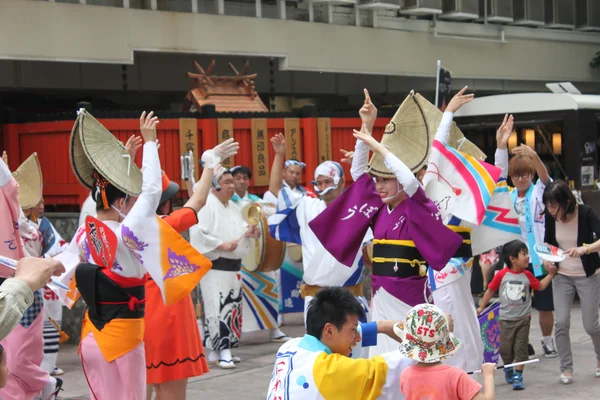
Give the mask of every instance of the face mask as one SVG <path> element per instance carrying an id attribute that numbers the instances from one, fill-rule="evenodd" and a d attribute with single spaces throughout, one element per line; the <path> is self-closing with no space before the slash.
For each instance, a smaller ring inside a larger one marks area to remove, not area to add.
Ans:
<path id="1" fill-rule="evenodd" d="M 124 219 L 128 216 L 125 214 L 124 214 L 121 212 L 122 208 L 121 206 L 121 209 L 117 209 L 114 205 L 111 205 L 111 209 L 112 207 L 116 212 L 117 210 L 118 215 L 123 219 Z M 124 205 L 127 202 L 128 198 L 127 194 L 125 198 Z"/>
<path id="2" fill-rule="evenodd" d="M 315 186 L 315 192 L 321 197 L 325 196 L 325 195 L 334 190 L 337 189 L 338 185 L 336 183 L 336 185 L 328 187 L 322 191 L 319 191 Z"/>

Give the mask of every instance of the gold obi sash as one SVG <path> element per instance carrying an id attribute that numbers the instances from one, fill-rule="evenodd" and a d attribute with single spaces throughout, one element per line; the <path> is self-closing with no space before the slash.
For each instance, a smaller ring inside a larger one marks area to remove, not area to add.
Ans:
<path id="1" fill-rule="evenodd" d="M 373 246 L 372 275 L 389 276 L 402 278 L 406 278 L 414 276 L 422 277 L 426 275 L 427 271 L 427 263 L 416 247 L 412 240 L 397 240 L 373 239 Z"/>
<path id="2" fill-rule="evenodd" d="M 408 278 L 414 276 L 423 277 L 427 275 L 427 262 L 418 250 L 412 240 L 397 240 L 373 239 L 373 267 L 372 274 L 380 276 L 389 276 L 403 278 Z M 456 226 L 447 226 L 448 228 L 457 233 L 463 238 L 463 242 L 453 256 L 453 258 L 472 258 L 471 239 L 471 228 Z"/>

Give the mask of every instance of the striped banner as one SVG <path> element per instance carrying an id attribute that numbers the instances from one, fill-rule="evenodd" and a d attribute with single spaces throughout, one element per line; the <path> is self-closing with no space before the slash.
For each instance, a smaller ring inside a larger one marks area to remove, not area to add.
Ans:
<path id="1" fill-rule="evenodd" d="M 485 212 L 485 216 L 480 226 L 471 225 L 472 233 L 472 250 L 474 255 L 481 254 L 516 239 L 521 239 L 521 231 L 517 215 L 513 208 L 512 200 L 510 195 L 510 191 L 505 180 L 497 183 L 493 196 Z"/>
<path id="2" fill-rule="evenodd" d="M 277 283 L 272 272 L 267 273 L 255 272 L 250 272 L 242 268 L 241 275 L 243 296 L 242 321 L 242 331 L 245 332 L 275 328 L 278 326 L 277 321 L 279 307 Z"/>
<path id="3" fill-rule="evenodd" d="M 483 221 L 487 207 L 493 195 L 496 183 L 500 177 L 501 169 L 492 165 L 476 159 L 452 148 L 435 139 L 432 146 L 432 151 L 429 161 L 429 165 L 423 181 L 426 188 L 429 182 L 434 181 L 449 188 L 452 197 L 452 206 L 449 212 L 456 217 L 473 224 L 479 225 Z M 431 199 L 437 203 L 444 199 Z"/>

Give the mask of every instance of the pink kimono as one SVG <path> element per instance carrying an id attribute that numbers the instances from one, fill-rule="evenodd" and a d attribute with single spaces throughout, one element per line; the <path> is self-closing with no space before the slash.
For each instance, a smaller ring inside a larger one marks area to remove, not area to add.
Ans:
<path id="1" fill-rule="evenodd" d="M 9 373 L 6 386 L 0 390 L 0 398 L 7 400 L 30 400 L 37 396 L 48 383 L 50 379 L 49 374 L 40 368 L 43 357 L 43 327 L 42 298 L 39 290 L 34 295 L 34 303 L 26 311 L 19 324 L 1 343 L 5 349 Z M 0 222 L 0 254 L 17 260 L 25 256 L 18 223 L 27 223 L 20 219 L 22 213 L 19 203 L 18 185 L 4 162 L 0 160 Z M 23 229 L 28 242 L 28 249 L 41 248 L 41 233 L 24 225 Z M 1 276 L 6 277 L 14 271 L 0 271 Z"/>

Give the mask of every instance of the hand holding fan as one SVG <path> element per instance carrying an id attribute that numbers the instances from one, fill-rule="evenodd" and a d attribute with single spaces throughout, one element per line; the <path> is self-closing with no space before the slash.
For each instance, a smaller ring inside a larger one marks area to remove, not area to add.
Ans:
<path id="1" fill-rule="evenodd" d="M 567 255 L 564 251 L 557 247 L 550 245 L 535 245 L 534 248 L 540 259 L 551 262 L 560 262 L 566 259 Z"/>

